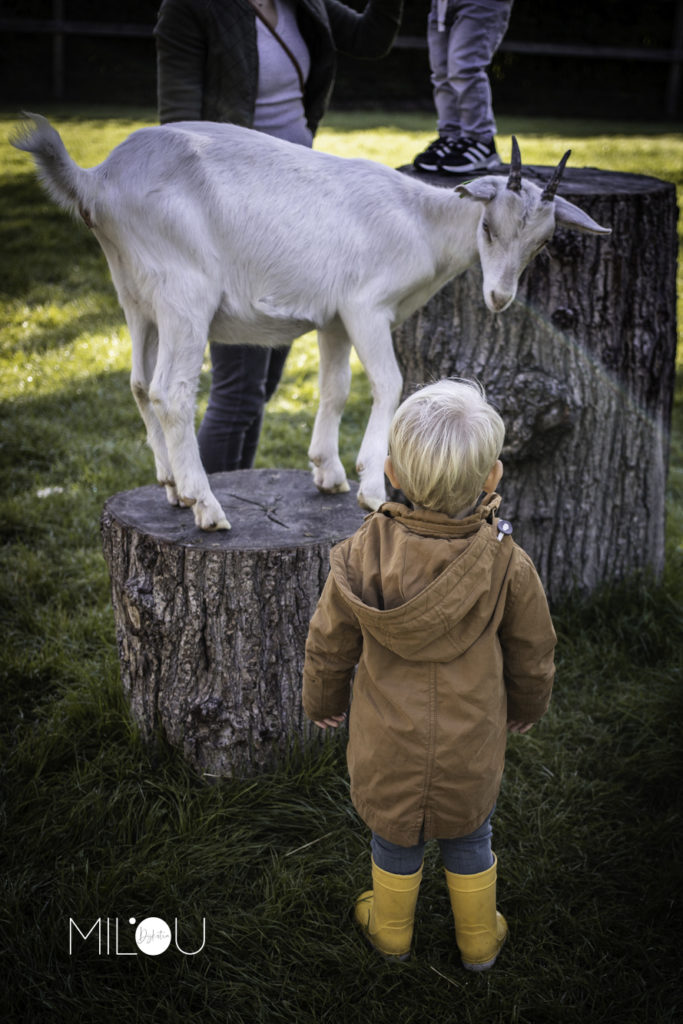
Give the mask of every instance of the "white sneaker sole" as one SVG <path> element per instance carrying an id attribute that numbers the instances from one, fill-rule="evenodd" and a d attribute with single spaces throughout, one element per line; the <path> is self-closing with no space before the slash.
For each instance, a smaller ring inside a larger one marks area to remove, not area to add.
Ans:
<path id="1" fill-rule="evenodd" d="M 501 162 L 500 157 L 496 154 L 485 159 L 473 161 L 468 163 L 449 167 L 442 165 L 440 169 L 442 173 L 453 174 L 467 173 L 480 170 L 489 170 L 501 166 Z"/>

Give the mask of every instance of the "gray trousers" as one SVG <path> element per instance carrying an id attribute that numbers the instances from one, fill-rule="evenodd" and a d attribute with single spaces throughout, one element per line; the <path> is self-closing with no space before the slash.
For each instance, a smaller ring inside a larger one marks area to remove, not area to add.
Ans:
<path id="1" fill-rule="evenodd" d="M 456 137 L 464 135 L 477 139 L 488 139 L 496 134 L 496 125 L 493 112 L 490 84 L 487 69 L 507 30 L 513 0 L 433 0 L 428 20 L 427 36 L 435 107 L 439 134 Z"/>
<path id="2" fill-rule="evenodd" d="M 495 810 L 495 806 L 482 825 L 471 834 L 459 838 L 438 840 L 443 865 L 448 871 L 458 874 L 475 874 L 487 870 L 493 865 L 494 859 L 491 848 L 492 834 L 491 819 Z M 415 873 L 423 862 L 425 842 L 421 836 L 416 846 L 404 847 L 392 843 L 373 832 L 371 842 L 372 858 L 377 866 L 393 874 L 406 875 Z"/>

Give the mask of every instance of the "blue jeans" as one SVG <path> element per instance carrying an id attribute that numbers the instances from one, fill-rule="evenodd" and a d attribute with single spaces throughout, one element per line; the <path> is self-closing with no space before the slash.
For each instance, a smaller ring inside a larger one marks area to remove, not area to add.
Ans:
<path id="1" fill-rule="evenodd" d="M 428 20 L 427 34 L 432 85 L 439 134 L 455 137 L 463 135 L 479 139 L 488 139 L 496 134 L 496 125 L 493 112 L 491 90 L 487 69 L 506 32 L 512 7 L 512 0 L 448 0 L 444 31 L 439 31 L 437 15 L 437 0 L 433 0 Z"/>
<path id="2" fill-rule="evenodd" d="M 201 459 L 207 473 L 252 468 L 261 430 L 265 404 L 273 394 L 282 374 L 289 347 L 275 349 L 250 345 L 234 345 L 211 343 L 210 348 L 213 372 L 207 409 L 198 432 L 198 440 Z"/>
<path id="3" fill-rule="evenodd" d="M 495 807 L 481 826 L 471 834 L 462 837 L 436 840 L 439 844 L 443 865 L 450 872 L 458 874 L 476 874 L 490 868 L 494 861 L 491 845 L 492 828 L 490 823 Z M 377 866 L 391 874 L 406 875 L 415 873 L 420 867 L 423 861 L 425 841 L 421 837 L 416 845 L 408 847 L 396 845 L 373 833 L 371 843 L 372 857 Z"/>

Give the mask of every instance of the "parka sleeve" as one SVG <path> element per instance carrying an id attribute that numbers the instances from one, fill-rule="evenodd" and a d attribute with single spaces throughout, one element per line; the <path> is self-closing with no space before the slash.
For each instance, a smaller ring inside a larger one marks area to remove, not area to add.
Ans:
<path id="1" fill-rule="evenodd" d="M 503 654 L 504 675 L 508 705 L 507 716 L 509 721 L 537 722 L 549 706 L 555 671 L 554 658 L 556 636 L 542 583 L 531 560 L 521 549 L 517 548 L 518 565 L 509 589 L 504 615 L 498 632 Z"/>
<path id="2" fill-rule="evenodd" d="M 206 27 L 203 21 L 203 5 L 189 3 L 185 0 L 164 0 L 161 6 L 154 32 L 157 52 L 157 91 L 159 118 L 161 124 L 187 120 L 202 120 L 206 53 Z"/>
<path id="3" fill-rule="evenodd" d="M 325 0 L 325 4 L 335 47 L 339 51 L 358 58 L 376 59 L 385 56 L 391 49 L 401 23 L 403 7 L 403 0 L 368 0 L 364 12 L 356 12 L 346 4 L 333 0 Z"/>
<path id="4" fill-rule="evenodd" d="M 308 718 L 315 721 L 344 713 L 349 706 L 351 680 L 362 649 L 362 634 L 356 618 L 342 598 L 331 571 L 310 624 L 306 645 L 303 675 L 303 707 Z"/>

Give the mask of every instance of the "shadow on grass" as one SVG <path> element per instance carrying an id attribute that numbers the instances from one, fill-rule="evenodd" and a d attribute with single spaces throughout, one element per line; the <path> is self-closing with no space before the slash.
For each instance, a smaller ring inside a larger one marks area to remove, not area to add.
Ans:
<path id="1" fill-rule="evenodd" d="M 109 298 L 112 309 L 118 309 L 115 293 L 104 256 L 95 238 L 84 226 L 56 207 L 46 196 L 32 173 L 26 173 L 0 185 L 0 292 L 3 296 L 37 304 L 43 301 L 54 301 L 54 287 L 66 302 L 79 295 L 91 299 L 93 291 Z"/>
<path id="2" fill-rule="evenodd" d="M 2 443 L 0 447 L 0 470 L 21 472 L 26 466 L 27 460 L 53 467 L 58 472 L 63 461 L 73 461 L 73 444 L 79 445 L 87 460 L 87 452 L 104 441 L 123 440 L 132 433 L 144 441 L 144 427 L 130 390 L 129 372 L 120 370 L 96 373 L 81 379 L 73 380 L 69 385 L 41 395 L 24 394 L 10 400 L 0 401 L 0 417 L 3 422 Z"/>

